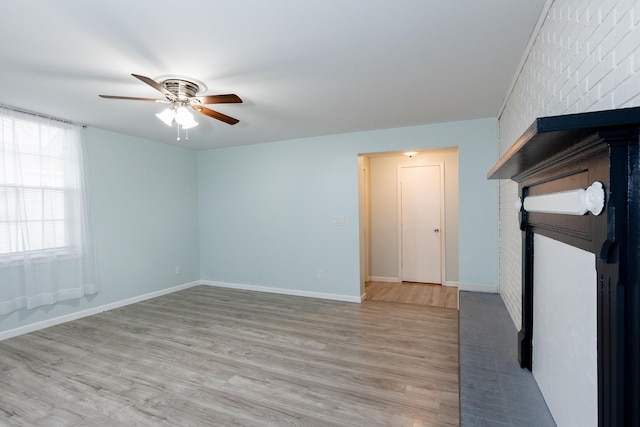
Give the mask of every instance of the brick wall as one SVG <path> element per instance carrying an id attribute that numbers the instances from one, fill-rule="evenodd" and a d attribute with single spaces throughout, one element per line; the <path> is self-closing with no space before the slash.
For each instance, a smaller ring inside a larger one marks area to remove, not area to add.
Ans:
<path id="1" fill-rule="evenodd" d="M 640 0 L 555 0 L 551 5 L 513 88 L 499 117 L 500 147 L 501 156 L 508 149 L 537 117 L 629 107 L 640 106 Z M 511 181 L 501 180 L 500 185 L 500 240 L 500 293 L 516 326 L 520 326 L 521 242 L 517 213 L 514 206 L 517 195 L 517 185 Z"/>

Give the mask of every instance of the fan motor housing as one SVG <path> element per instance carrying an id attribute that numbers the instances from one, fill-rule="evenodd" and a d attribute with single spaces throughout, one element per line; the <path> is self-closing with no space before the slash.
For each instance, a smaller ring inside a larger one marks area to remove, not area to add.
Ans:
<path id="1" fill-rule="evenodd" d="M 179 79 L 166 79 L 160 84 L 170 92 L 176 96 L 178 101 L 186 101 L 190 98 L 195 97 L 200 90 L 199 85 L 193 82 L 185 80 Z"/>

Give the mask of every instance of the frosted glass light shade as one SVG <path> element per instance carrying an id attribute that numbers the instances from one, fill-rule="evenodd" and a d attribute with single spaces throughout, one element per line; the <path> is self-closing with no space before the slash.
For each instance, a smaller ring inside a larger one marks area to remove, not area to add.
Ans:
<path id="1" fill-rule="evenodd" d="M 198 122 L 196 122 L 192 117 L 191 121 L 185 122 L 187 123 L 182 123 L 181 126 L 184 129 L 188 129 L 198 126 Z"/>
<path id="2" fill-rule="evenodd" d="M 190 123 L 195 121 L 192 114 L 190 113 L 186 107 L 182 106 L 177 109 L 175 116 L 175 121 L 179 124 L 184 126 L 185 124 Z"/>
<path id="3" fill-rule="evenodd" d="M 159 113 L 155 115 L 162 121 L 169 126 L 171 126 L 176 115 L 174 111 L 172 109 L 168 108 Z"/>

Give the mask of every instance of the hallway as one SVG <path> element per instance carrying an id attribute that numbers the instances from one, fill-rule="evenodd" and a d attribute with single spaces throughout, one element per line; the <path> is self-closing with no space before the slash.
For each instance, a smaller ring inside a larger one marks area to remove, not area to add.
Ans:
<path id="1" fill-rule="evenodd" d="M 436 284 L 408 282 L 380 282 L 372 281 L 366 283 L 365 291 L 367 300 L 407 303 L 438 307 L 451 308 L 458 309 L 458 289 L 455 287 L 449 287 Z"/>

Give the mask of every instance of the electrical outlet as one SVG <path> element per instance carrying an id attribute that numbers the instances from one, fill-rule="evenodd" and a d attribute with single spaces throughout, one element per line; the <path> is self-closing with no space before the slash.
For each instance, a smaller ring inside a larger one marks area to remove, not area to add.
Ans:
<path id="1" fill-rule="evenodd" d="M 180 265 L 176 265 L 175 268 L 175 274 L 181 274 L 181 267 Z"/>
<path id="2" fill-rule="evenodd" d="M 324 271 L 322 270 L 318 270 L 317 273 L 317 279 L 319 280 L 323 280 L 324 278 Z"/>

